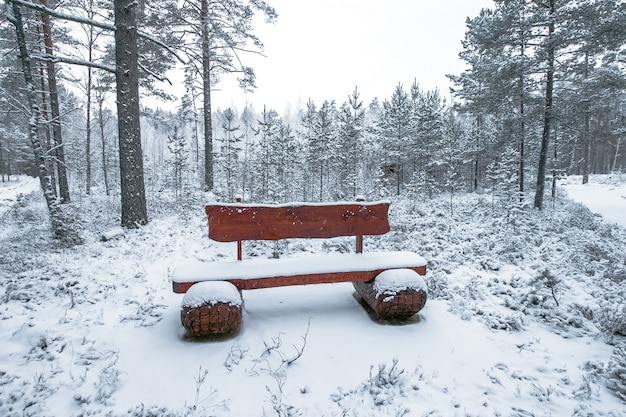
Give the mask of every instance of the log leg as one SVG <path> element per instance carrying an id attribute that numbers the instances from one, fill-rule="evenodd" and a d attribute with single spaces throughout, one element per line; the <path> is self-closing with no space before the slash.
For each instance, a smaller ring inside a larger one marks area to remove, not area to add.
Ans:
<path id="1" fill-rule="evenodd" d="M 367 303 L 378 316 L 383 319 L 402 319 L 410 317 L 422 310 L 427 300 L 427 288 L 423 279 L 414 271 L 407 269 L 398 269 L 385 271 L 377 276 L 373 281 L 367 282 L 353 282 L 354 287 L 358 293 Z"/>
<path id="2" fill-rule="evenodd" d="M 239 329 L 242 315 L 242 301 L 240 293 L 234 285 L 224 281 L 216 281 L 214 282 L 202 282 L 193 285 L 186 293 L 181 306 L 181 322 L 186 331 L 187 336 L 194 337 L 202 337 L 233 334 Z"/>

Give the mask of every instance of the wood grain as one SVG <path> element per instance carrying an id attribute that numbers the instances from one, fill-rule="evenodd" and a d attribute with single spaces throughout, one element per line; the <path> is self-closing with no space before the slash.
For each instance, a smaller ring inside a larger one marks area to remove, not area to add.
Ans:
<path id="1" fill-rule="evenodd" d="M 288 238 L 327 238 L 344 236 L 380 235 L 389 232 L 388 214 L 389 202 L 381 203 L 348 203 L 332 205 L 265 205 L 211 204 L 204 206 L 208 219 L 209 238 L 222 242 L 228 242 L 246 240 L 276 240 Z"/>

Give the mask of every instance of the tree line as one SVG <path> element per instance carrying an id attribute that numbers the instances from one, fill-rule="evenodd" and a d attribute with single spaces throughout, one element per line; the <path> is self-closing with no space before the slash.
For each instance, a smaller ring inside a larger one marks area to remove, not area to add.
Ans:
<path id="1" fill-rule="evenodd" d="M 626 7 L 620 0 L 495 0 L 493 8 L 482 10 L 478 17 L 469 18 L 460 56 L 468 64 L 465 72 L 449 76 L 453 83 L 453 102 L 447 102 L 438 91 L 422 91 L 417 81 L 407 88 L 399 83 L 389 97 L 364 103 L 356 87 L 340 104 L 330 99 L 281 116 L 275 109 L 212 109 L 210 94 L 222 74 L 238 73 L 242 89 L 255 88 L 254 69 L 245 66 L 241 54 L 262 52 L 262 42 L 253 34 L 252 19 L 258 14 L 273 22 L 278 16 L 268 3 L 256 0 L 203 0 L 178 2 L 71 0 L 50 6 L 46 1 L 5 0 L 5 11 L 0 26 L 1 71 L 0 76 L 0 172 L 2 176 L 24 172 L 39 176 L 56 232 L 63 229 L 62 203 L 70 202 L 70 189 L 90 194 L 97 185 L 107 193 L 120 193 L 122 226 L 136 227 L 147 222 L 146 194 L 171 190 L 177 199 L 197 190 L 212 191 L 219 199 L 231 200 L 238 194 L 248 201 L 274 202 L 352 199 L 359 195 L 372 199 L 401 194 L 417 199 L 445 193 L 490 191 L 494 198 L 511 206 L 523 206 L 527 194 L 534 193 L 534 206 L 541 209 L 547 184 L 565 174 L 581 174 L 619 172 L 624 167 L 624 134 Z M 141 98 L 150 95 L 166 100 L 174 99 L 157 87 L 167 81 L 166 72 L 176 66 L 185 68 L 177 112 L 140 108 Z"/>
<path id="2" fill-rule="evenodd" d="M 478 17 L 467 20 L 467 30 L 461 55 L 470 68 L 458 76 L 450 76 L 456 86 L 455 92 L 462 101 L 460 110 L 474 118 L 475 139 L 478 149 L 486 149 L 493 144 L 501 150 L 510 148 L 518 163 L 518 190 L 525 193 L 527 164 L 533 162 L 535 191 L 534 206 L 541 209 L 546 177 L 550 172 L 553 179 L 562 173 L 582 174 L 585 183 L 590 173 L 614 171 L 623 168 L 624 102 L 625 73 L 626 4 L 620 0 L 496 0 L 494 9 L 483 9 Z"/>
<path id="3" fill-rule="evenodd" d="M 254 71 L 243 64 L 239 56 L 242 50 L 256 52 L 263 46 L 252 30 L 251 22 L 255 14 L 264 14 L 268 22 L 277 18 L 274 9 L 262 0 L 178 1 L 139 1 L 117 0 L 112 3 L 99 0 L 75 0 L 49 5 L 47 0 L 5 0 L 0 41 L 4 51 L 19 51 L 17 58 L 10 52 L 3 56 L 3 68 L 20 68 L 23 80 L 7 72 L 0 82 L 9 99 L 5 100 L 13 117 L 17 114 L 27 121 L 29 139 L 34 157 L 31 168 L 39 177 L 56 236 L 69 234 L 62 204 L 71 202 L 66 180 L 67 165 L 64 160 L 66 146 L 61 135 L 62 115 L 53 111 L 60 108 L 56 78 L 59 63 L 88 68 L 86 75 L 74 78 L 74 83 L 85 91 L 87 112 L 86 119 L 87 178 L 86 191 L 90 191 L 91 167 L 90 154 L 92 126 L 92 98 L 106 90 L 115 94 L 117 115 L 117 140 L 122 226 L 137 227 L 148 222 L 146 209 L 142 146 L 139 114 L 140 93 L 165 96 L 155 85 L 155 81 L 168 81 L 166 71 L 178 64 L 187 66 L 195 79 L 202 84 L 202 105 L 204 110 L 205 164 L 205 188 L 212 188 L 212 141 L 210 88 L 222 73 L 241 73 L 240 82 L 243 88 L 254 86 Z M 62 47 L 53 47 L 53 39 L 61 42 Z M 51 26 L 51 17 L 58 23 Z M 94 80 L 94 69 L 99 71 Z"/>

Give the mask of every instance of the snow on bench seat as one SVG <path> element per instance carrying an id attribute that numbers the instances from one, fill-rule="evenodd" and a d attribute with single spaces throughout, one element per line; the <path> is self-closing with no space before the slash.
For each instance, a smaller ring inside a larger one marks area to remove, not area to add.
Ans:
<path id="1" fill-rule="evenodd" d="M 206 281 L 229 281 L 240 290 L 244 290 L 291 285 L 299 285 L 338 282 L 364 282 L 371 281 L 384 270 L 402 268 L 411 269 L 422 275 L 426 272 L 426 259 L 412 252 L 402 251 L 393 252 L 379 252 L 313 255 L 305 257 L 276 259 L 246 259 L 242 261 L 215 261 L 208 263 L 194 263 L 177 266 L 170 274 L 174 292 L 185 293 L 194 283 Z"/>

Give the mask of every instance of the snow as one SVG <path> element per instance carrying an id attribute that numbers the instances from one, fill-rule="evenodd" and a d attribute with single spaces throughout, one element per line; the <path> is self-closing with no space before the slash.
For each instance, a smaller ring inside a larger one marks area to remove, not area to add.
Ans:
<path id="1" fill-rule="evenodd" d="M 220 281 L 195 283 L 185 294 L 180 307 L 196 307 L 207 304 L 212 305 L 218 303 L 225 303 L 238 306 L 242 304 L 242 301 L 240 293 L 234 285 L 228 282 Z"/>
<path id="2" fill-rule="evenodd" d="M 344 201 L 322 202 L 293 202 L 278 204 L 248 203 L 216 203 L 210 202 L 206 205 L 210 205 L 214 204 L 221 207 L 233 207 L 245 209 L 253 209 L 259 207 L 265 207 L 272 208 L 281 207 L 286 208 L 306 206 L 311 206 L 320 207 L 342 205 L 358 205 L 366 207 L 369 206 L 376 206 L 382 204 L 389 204 L 391 200 L 382 200 L 370 202 L 358 201 L 364 197 L 358 196 L 355 201 Z"/>
<path id="3" fill-rule="evenodd" d="M 208 263 L 188 263 L 176 266 L 171 273 L 171 278 L 173 282 L 205 281 L 231 279 L 249 279 L 279 276 L 292 276 L 304 273 L 311 274 L 318 274 L 338 272 L 365 271 L 393 268 L 420 267 L 426 265 L 426 261 L 422 256 L 406 251 L 399 251 L 395 252 L 376 252 L 337 254 L 311 255 L 280 259 L 245 259 L 241 261 L 219 261 Z"/>
<path id="4" fill-rule="evenodd" d="M 590 183 L 583 185 L 581 176 L 570 177 L 567 182 L 565 187 L 569 196 L 574 200 L 579 202 L 587 206 L 592 211 L 600 214 L 609 221 L 614 222 L 626 228 L 626 176 L 615 175 L 615 176 L 600 178 L 596 176 L 591 176 Z"/>
<path id="5" fill-rule="evenodd" d="M 21 176 L 17 177 L 11 177 L 11 180 L 4 182 L 0 182 L 0 217 L 13 206 L 20 196 L 31 193 L 38 189 L 39 189 L 39 181 L 34 178 L 26 176 Z"/>
<path id="6" fill-rule="evenodd" d="M 0 262 L 0 415 L 4 417 L 31 416 L 181 417 L 212 416 L 516 416 L 626 416 L 626 403 L 606 387 L 619 359 L 614 351 L 625 348 L 624 330 L 615 329 L 626 301 L 626 230 L 589 212 L 560 193 L 554 204 L 542 211 L 528 209 L 513 220 L 488 196 L 456 194 L 452 219 L 449 196 L 436 197 L 426 202 L 393 199 L 390 211 L 391 233 L 366 239 L 364 254 L 386 251 L 411 251 L 427 258 L 429 299 L 423 311 L 405 323 L 383 322 L 371 318 L 356 298 L 351 283 L 344 283 L 260 289 L 243 293 L 243 319 L 240 332 L 231 338 L 199 342 L 186 339 L 180 321 L 182 295 L 172 293 L 168 272 L 174 265 L 225 261 L 236 254 L 235 244 L 209 241 L 201 206 L 195 213 L 174 202 L 152 201 L 150 224 L 126 233 L 126 238 L 101 242 L 101 231 L 116 227 L 119 207 L 116 196 L 85 195 L 76 210 L 86 243 L 66 249 L 51 241 L 42 193 L 23 177 L 17 187 L 0 187 L 0 202 L 22 193 L 25 197 L 3 205 Z M 268 258 L 278 249 L 286 259 L 328 259 L 329 252 L 352 252 L 354 239 L 291 240 L 280 247 L 263 243 L 245 245 L 245 258 Z M 546 268 L 557 278 L 550 282 L 541 273 Z M 588 191 L 607 187 L 593 180 Z"/>
<path id="7" fill-rule="evenodd" d="M 389 269 L 379 274 L 375 279 L 374 288 L 377 292 L 377 295 L 383 294 L 395 294 L 401 291 L 411 289 L 418 291 L 427 291 L 427 286 L 424 280 L 414 271 L 410 269 Z"/>
<path id="8" fill-rule="evenodd" d="M 118 237 L 124 237 L 125 233 L 123 229 L 120 227 L 116 227 L 111 229 L 110 229 L 103 232 L 101 238 L 103 241 L 107 241 Z"/>

